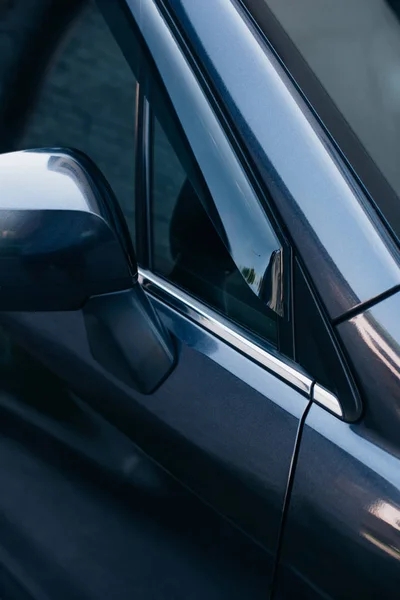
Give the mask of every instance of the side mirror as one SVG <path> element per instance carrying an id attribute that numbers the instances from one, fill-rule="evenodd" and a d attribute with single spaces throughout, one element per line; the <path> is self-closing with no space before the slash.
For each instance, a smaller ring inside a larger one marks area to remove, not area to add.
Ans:
<path id="1" fill-rule="evenodd" d="M 91 352 L 98 362 L 116 376 L 143 393 L 150 393 L 162 382 L 174 366 L 175 358 L 173 342 L 161 323 L 137 280 L 137 265 L 125 222 L 115 198 L 105 179 L 92 162 L 84 154 L 62 149 L 44 149 L 0 155 L 0 315 L 12 314 L 15 322 L 19 313 L 51 311 L 82 311 Z"/>

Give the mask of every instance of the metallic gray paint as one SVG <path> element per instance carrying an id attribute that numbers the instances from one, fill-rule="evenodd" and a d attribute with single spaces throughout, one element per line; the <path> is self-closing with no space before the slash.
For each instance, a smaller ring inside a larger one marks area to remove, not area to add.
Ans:
<path id="1" fill-rule="evenodd" d="M 258 169 L 332 319 L 340 317 L 389 290 L 395 290 L 400 282 L 399 257 L 396 249 L 339 155 L 266 45 L 234 3 L 220 0 L 202 2 L 171 0 L 179 22 L 233 123 L 249 155 Z M 347 425 L 314 404 L 308 416 L 301 440 L 292 493 L 288 495 L 288 513 L 281 556 L 283 565 L 277 580 L 276 597 L 366 597 L 396 597 L 399 581 L 397 562 L 398 550 L 397 511 L 400 506 L 397 457 L 398 419 L 389 397 L 385 410 L 367 408 L 365 424 Z M 203 133 L 193 128 L 187 113 L 195 107 L 197 117 L 203 104 L 196 102 L 197 82 L 191 77 L 188 65 L 177 59 L 177 49 L 157 9 L 149 2 L 142 6 L 141 30 L 155 57 L 165 84 L 190 142 L 200 144 Z M 370 391 L 377 401 L 383 399 L 375 366 L 379 352 L 369 347 L 354 324 L 344 323 L 338 327 L 349 360 L 359 357 L 359 383 L 362 376 L 362 363 L 374 382 Z M 184 406 L 190 417 L 185 419 L 179 410 L 172 410 L 166 403 L 161 417 L 181 421 L 182 435 L 193 435 L 192 409 Z M 378 371 L 392 369 L 390 392 L 393 398 L 398 387 L 393 370 L 393 358 L 384 351 Z M 176 80 L 185 77 L 193 90 L 180 105 Z M 179 396 L 179 380 L 170 391 L 169 398 Z M 389 340 L 389 325 L 384 337 L 392 352 L 397 350 Z M 344 330 L 349 327 L 352 341 L 345 340 Z M 194 325 L 187 324 L 187 339 Z M 138 8 L 139 4 L 132 0 L 129 6 Z M 271 446 L 269 458 L 276 455 Z M 246 509 L 252 513 L 252 503 Z"/>
<path id="2" fill-rule="evenodd" d="M 302 436 L 287 524 L 285 529 L 281 568 L 276 588 L 276 598 L 298 597 L 303 598 L 397 598 L 400 582 L 400 386 L 400 293 L 396 293 L 363 313 L 357 315 L 336 327 L 351 362 L 363 395 L 364 411 L 362 421 L 351 426 L 338 422 L 315 406 L 310 409 Z"/>
<path id="3" fill-rule="evenodd" d="M 310 400 L 217 337 L 158 300 L 154 298 L 152 302 L 166 328 L 175 337 L 179 360 L 174 370 L 161 387 L 148 397 L 135 391 L 121 379 L 104 367 L 93 355 L 81 311 L 41 313 L 2 313 L 1 323 L 15 340 L 35 355 L 45 366 L 68 382 L 70 387 L 175 477 L 265 549 L 265 578 L 271 584 L 287 482 L 300 420 Z"/>
<path id="4" fill-rule="evenodd" d="M 398 450 L 370 440 L 364 426 L 345 424 L 314 404 L 308 414 L 302 436 L 284 536 L 282 553 L 274 600 L 294 597 L 299 599 L 332 598 L 341 600 L 359 598 L 370 600 L 377 598 L 398 599 L 400 583 L 400 466 Z"/>
<path id="5" fill-rule="evenodd" d="M 400 348 L 400 294 L 399 292 L 337 327 L 338 333 L 346 349 L 363 393 L 364 407 L 363 423 L 365 428 L 365 434 L 378 443 L 385 446 L 400 457 Z"/>
<path id="6" fill-rule="evenodd" d="M 299 422 L 309 402 L 303 395 L 233 348 L 155 297 L 153 302 L 166 328 L 178 339 L 180 350 L 178 365 L 172 374 L 155 394 L 147 398 L 136 397 L 137 401 L 169 427 L 172 435 L 180 436 L 194 445 L 201 454 L 210 457 L 209 470 L 192 465 L 190 457 L 183 456 L 178 444 L 169 459 L 171 471 L 220 512 L 237 524 L 267 550 L 269 557 L 265 569 L 271 576 L 288 476 Z M 216 465 L 221 474 L 215 476 Z"/>

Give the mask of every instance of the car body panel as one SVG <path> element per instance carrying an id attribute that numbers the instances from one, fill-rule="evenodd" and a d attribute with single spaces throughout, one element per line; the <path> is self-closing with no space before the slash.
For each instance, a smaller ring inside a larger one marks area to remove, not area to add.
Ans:
<path id="1" fill-rule="evenodd" d="M 204 500 L 239 527 L 266 550 L 265 570 L 271 585 L 285 496 L 300 422 L 309 402 L 308 398 L 222 340 L 200 327 L 160 300 L 154 299 L 156 308 L 166 327 L 179 342 L 179 361 L 175 371 L 159 390 L 150 397 L 133 394 L 135 401 L 158 419 L 166 428 L 164 452 L 150 446 L 146 450 L 163 466 Z"/>
<path id="2" fill-rule="evenodd" d="M 271 586 L 285 497 L 300 422 L 309 402 L 308 396 L 253 361 L 228 343 L 207 331 L 161 301 L 154 299 L 154 305 L 166 327 L 175 336 L 178 359 L 175 369 L 166 381 L 151 395 L 140 394 L 119 380 L 97 362 L 90 348 L 83 316 L 79 311 L 42 313 L 1 313 L 0 321 L 10 336 L 29 351 L 51 371 L 68 382 L 69 387 L 116 427 L 135 442 L 143 451 L 222 516 L 228 519 L 259 547 L 264 549 L 265 582 Z"/>
<path id="3" fill-rule="evenodd" d="M 228 597 L 240 600 L 250 592 L 253 598 L 263 599 L 268 585 L 264 551 L 173 479 L 138 448 L 135 443 L 68 390 L 62 382 L 16 344 L 8 343 L 9 356 L 1 355 L 0 422 L 0 478 L 2 489 L 0 501 L 0 586 L 2 598 L 9 600 L 80 599 L 164 600 L 168 598 L 217 599 Z M 0 329 L 2 351 L 7 338 L 5 331 Z"/>
<path id="4" fill-rule="evenodd" d="M 378 598 L 397 599 L 400 580 L 399 560 L 400 556 L 400 465 L 399 456 L 369 440 L 362 424 L 352 425 L 341 422 L 314 404 L 308 413 L 302 435 L 287 519 L 284 532 L 281 558 L 274 598 L 339 598 L 343 600 L 353 598 L 373 599 Z"/>
<path id="5" fill-rule="evenodd" d="M 400 455 L 400 398 L 399 394 L 400 358 L 400 294 L 398 292 L 369 309 L 340 324 L 336 328 L 349 357 L 363 393 L 364 408 L 363 425 L 366 432 L 374 442 L 387 448 Z"/>

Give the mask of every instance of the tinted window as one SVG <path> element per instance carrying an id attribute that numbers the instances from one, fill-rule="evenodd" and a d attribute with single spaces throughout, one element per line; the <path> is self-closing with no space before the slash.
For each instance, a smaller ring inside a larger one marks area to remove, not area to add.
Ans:
<path id="1" fill-rule="evenodd" d="M 400 171 L 399 166 L 400 138 L 398 134 L 400 127 L 400 2 L 396 0 L 283 0 L 245 0 L 293 75 L 337 141 L 399 237 L 400 231 L 400 202 L 396 195 L 400 196 Z"/>
<path id="2" fill-rule="evenodd" d="M 33 106 L 22 137 L 18 142 L 18 148 L 22 149 L 36 147 L 63 146 L 76 148 L 86 153 L 99 167 L 110 183 L 123 209 L 132 235 L 134 234 L 134 116 L 136 81 L 94 1 L 86 2 L 70 28 L 50 63 Z"/>
<path id="3" fill-rule="evenodd" d="M 178 158 L 159 123 L 155 119 L 153 128 L 152 211 L 152 267 L 154 271 L 170 280 L 218 310 L 226 316 L 273 343 L 277 343 L 277 317 L 250 289 L 235 265 L 226 247 L 213 225 Z"/>

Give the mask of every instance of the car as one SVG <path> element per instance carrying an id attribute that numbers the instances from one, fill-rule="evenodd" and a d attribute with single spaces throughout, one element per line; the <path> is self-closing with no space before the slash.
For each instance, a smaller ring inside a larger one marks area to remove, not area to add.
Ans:
<path id="1" fill-rule="evenodd" d="M 42 3 L 35 28 L 29 3 L 6 10 L 27 10 L 27 41 L 13 67 L 17 93 L 27 86 L 18 102 L 6 101 L 8 123 L 0 157 L 0 443 L 0 596 L 5 599 L 51 598 L 236 599 L 397 598 L 400 582 L 400 189 L 398 161 L 398 62 L 400 5 L 394 0 L 358 0 L 320 3 L 316 0 L 101 0 L 85 3 Z M 46 49 L 31 56 L 35 85 L 26 73 L 26 51 L 38 38 Z M 47 10 L 58 23 L 53 36 L 42 35 Z M 0 94 L 16 93 L 6 84 Z"/>

